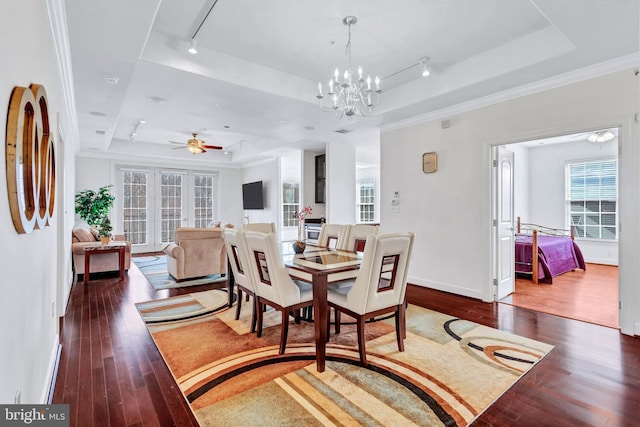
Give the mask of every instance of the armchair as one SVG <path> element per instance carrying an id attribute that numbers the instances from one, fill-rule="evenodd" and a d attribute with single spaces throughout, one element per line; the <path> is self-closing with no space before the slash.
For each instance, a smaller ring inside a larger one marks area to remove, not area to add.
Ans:
<path id="1" fill-rule="evenodd" d="M 227 256 L 221 228 L 201 228 L 183 227 L 175 230 L 175 242 L 166 246 L 163 250 L 167 257 L 167 265 L 168 273 L 178 281 L 215 274 L 225 275 L 227 271 Z"/>

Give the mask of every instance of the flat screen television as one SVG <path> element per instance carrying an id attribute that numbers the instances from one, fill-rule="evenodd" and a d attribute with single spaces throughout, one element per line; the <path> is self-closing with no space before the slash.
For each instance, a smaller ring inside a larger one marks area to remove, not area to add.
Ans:
<path id="1" fill-rule="evenodd" d="M 242 185 L 243 205 L 243 210 L 260 209 L 264 209 L 263 200 L 263 181 L 255 181 L 257 182 L 246 183 Z"/>

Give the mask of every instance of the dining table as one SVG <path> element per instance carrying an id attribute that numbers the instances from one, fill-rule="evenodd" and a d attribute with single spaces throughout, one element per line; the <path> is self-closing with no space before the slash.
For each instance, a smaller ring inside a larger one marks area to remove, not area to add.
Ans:
<path id="1" fill-rule="evenodd" d="M 283 260 L 289 274 L 293 279 L 310 283 L 312 287 L 316 358 L 316 367 L 318 372 L 323 372 L 325 368 L 328 327 L 328 311 L 327 288 L 329 284 L 346 280 L 353 279 L 357 276 L 362 260 L 362 253 L 310 245 L 306 245 L 305 252 L 298 254 L 292 252 L 291 243 L 283 242 L 282 247 Z"/>

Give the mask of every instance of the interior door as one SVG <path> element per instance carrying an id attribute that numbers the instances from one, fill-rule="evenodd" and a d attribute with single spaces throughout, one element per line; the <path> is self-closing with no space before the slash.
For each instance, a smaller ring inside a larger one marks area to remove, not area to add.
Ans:
<path id="1" fill-rule="evenodd" d="M 496 183 L 496 204 L 495 208 L 496 218 L 496 276 L 497 285 L 496 298 L 501 299 L 515 291 L 515 245 L 514 222 L 514 205 L 513 201 L 514 191 L 514 176 L 513 171 L 514 153 L 503 147 L 498 147 L 496 151 L 496 159 L 494 159 Z"/>

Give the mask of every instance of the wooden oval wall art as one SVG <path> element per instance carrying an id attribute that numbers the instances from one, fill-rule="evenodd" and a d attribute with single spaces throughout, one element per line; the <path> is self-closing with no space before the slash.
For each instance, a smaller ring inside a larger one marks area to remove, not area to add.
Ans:
<path id="1" fill-rule="evenodd" d="M 36 228 L 43 228 L 49 225 L 54 213 L 56 175 L 55 168 L 55 150 L 50 131 L 47 99 L 44 87 L 38 84 L 32 84 L 29 88 L 16 86 L 13 90 L 10 101 L 7 121 L 6 142 L 6 157 L 7 185 L 10 209 L 14 226 L 17 232 L 23 234 L 30 233 Z"/>

